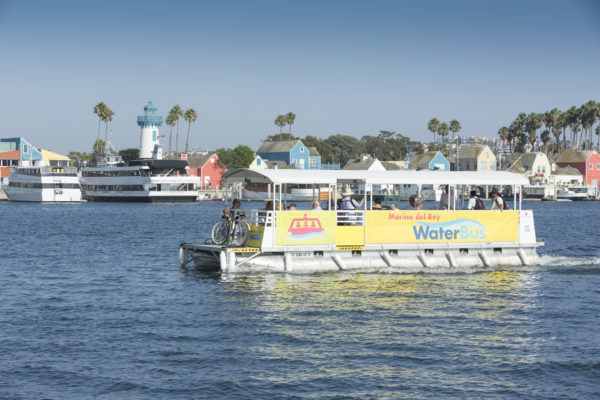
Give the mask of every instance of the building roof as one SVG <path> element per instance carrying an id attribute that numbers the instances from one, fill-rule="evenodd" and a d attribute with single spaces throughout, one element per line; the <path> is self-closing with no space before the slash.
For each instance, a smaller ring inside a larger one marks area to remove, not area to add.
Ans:
<path id="1" fill-rule="evenodd" d="M 39 150 L 42 155 L 42 159 L 47 161 L 51 160 L 55 160 L 70 161 L 70 158 L 66 156 L 47 150 L 43 149 L 39 149 Z"/>
<path id="2" fill-rule="evenodd" d="M 484 145 L 463 145 L 460 149 L 459 154 L 459 158 L 461 159 L 465 158 L 467 159 L 478 158 L 479 156 L 488 146 Z"/>
<path id="3" fill-rule="evenodd" d="M 569 166 L 566 167 L 557 167 L 555 173 L 554 171 L 552 175 L 565 175 L 578 176 L 582 176 L 581 172 L 577 169 L 573 167 Z"/>
<path id="4" fill-rule="evenodd" d="M 266 162 L 268 168 L 271 169 L 289 169 L 290 167 L 286 162 L 282 161 L 275 161 L 265 160 L 263 159 L 264 162 Z"/>
<path id="5" fill-rule="evenodd" d="M 565 150 L 559 157 L 556 161 L 557 163 L 578 162 L 585 162 L 593 155 L 594 151 L 590 150 L 582 150 L 578 151 L 572 150 Z"/>
<path id="6" fill-rule="evenodd" d="M 289 141 L 265 141 L 257 151 L 257 153 L 272 153 L 289 152 L 295 147 L 299 140 L 293 140 Z"/>
<path id="7" fill-rule="evenodd" d="M 503 170 L 505 170 L 516 173 L 525 173 L 532 170 L 533 165 L 535 161 L 538 156 L 538 153 L 513 153 L 507 157 L 505 162 Z"/>
<path id="8" fill-rule="evenodd" d="M 212 154 L 210 154 L 198 157 L 188 157 L 187 161 L 190 168 L 202 168 L 214 154 L 213 152 Z"/>
<path id="9" fill-rule="evenodd" d="M 412 169 L 429 169 L 429 165 L 431 161 L 440 151 L 427 151 L 422 154 L 412 155 Z"/>
<path id="10" fill-rule="evenodd" d="M 308 147 L 309 152 L 310 156 L 319 156 L 320 158 L 320 153 L 318 151 L 316 147 Z"/>
<path id="11" fill-rule="evenodd" d="M 392 161 L 381 161 L 381 163 L 384 167 L 385 169 L 389 171 L 394 170 L 399 170 L 401 169 L 400 165 L 396 162 Z"/>
<path id="12" fill-rule="evenodd" d="M 376 159 L 371 158 L 367 159 L 364 159 L 362 162 L 360 158 L 358 159 L 350 160 L 346 163 L 342 169 L 345 170 L 367 170 L 375 163 Z"/>

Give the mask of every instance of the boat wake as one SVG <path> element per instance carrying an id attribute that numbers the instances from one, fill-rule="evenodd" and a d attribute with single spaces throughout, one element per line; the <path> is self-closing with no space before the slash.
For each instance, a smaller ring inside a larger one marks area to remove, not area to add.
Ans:
<path id="1" fill-rule="evenodd" d="M 583 257 L 577 257 L 545 254 L 540 256 L 540 261 L 542 266 L 558 266 L 562 267 L 581 266 L 600 266 L 600 257 L 591 256 Z"/>

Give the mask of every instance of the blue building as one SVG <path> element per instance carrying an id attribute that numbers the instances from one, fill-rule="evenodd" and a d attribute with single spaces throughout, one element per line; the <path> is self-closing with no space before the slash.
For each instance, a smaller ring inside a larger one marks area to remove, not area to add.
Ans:
<path id="1" fill-rule="evenodd" d="M 33 166 L 37 160 L 38 161 L 43 159 L 42 153 L 37 149 L 30 143 L 22 137 L 17 137 L 15 138 L 0 138 L 0 153 L 5 153 L 18 151 L 18 160 L 21 162 L 26 161 L 30 161 Z"/>
<path id="2" fill-rule="evenodd" d="M 264 142 L 260 148 L 256 152 L 259 157 L 263 160 L 267 160 L 273 162 L 280 161 L 284 162 L 288 165 L 298 169 L 321 169 L 321 157 L 316 148 L 312 147 L 308 147 L 303 144 L 301 140 L 286 141 Z"/>
<path id="3" fill-rule="evenodd" d="M 411 169 L 416 170 L 429 170 L 450 171 L 450 164 L 441 152 L 430 151 L 423 154 L 414 155 L 412 156 Z"/>

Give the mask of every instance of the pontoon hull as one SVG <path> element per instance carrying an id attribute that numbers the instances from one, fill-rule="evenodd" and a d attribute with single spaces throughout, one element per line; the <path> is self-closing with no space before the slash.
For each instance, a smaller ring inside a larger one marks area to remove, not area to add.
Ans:
<path id="1" fill-rule="evenodd" d="M 368 247 L 363 250 L 296 251 L 272 252 L 260 252 L 247 248 L 230 248 L 211 245 L 185 243 L 181 245 L 180 261 L 183 266 L 193 263 L 194 267 L 202 269 L 219 269 L 223 272 L 234 273 L 269 272 L 292 273 L 316 273 L 346 271 L 389 271 L 404 272 L 448 270 L 448 272 L 470 269 L 514 267 L 540 265 L 540 260 L 535 248 L 540 244 L 521 246 L 514 244 L 497 244 L 489 245 L 475 244 L 412 246 L 401 246 L 383 249 L 379 246 Z"/>

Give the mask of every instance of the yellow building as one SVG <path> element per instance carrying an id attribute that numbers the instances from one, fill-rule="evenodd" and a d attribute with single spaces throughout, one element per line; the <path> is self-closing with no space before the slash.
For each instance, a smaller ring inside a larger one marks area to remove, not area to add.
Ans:
<path id="1" fill-rule="evenodd" d="M 42 155 L 42 159 L 45 163 L 45 165 L 50 166 L 67 166 L 71 165 L 71 159 L 68 157 L 48 150 L 42 149 L 38 149 Z"/>
<path id="2" fill-rule="evenodd" d="M 459 158 L 460 171 L 497 171 L 497 162 L 496 157 L 487 145 L 466 145 L 461 147 L 458 158 Z"/>

